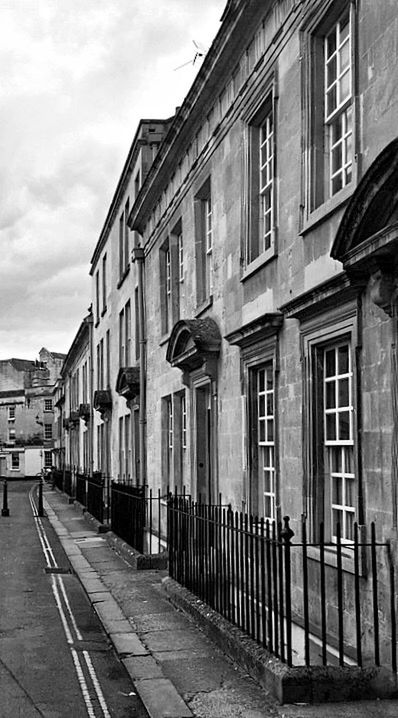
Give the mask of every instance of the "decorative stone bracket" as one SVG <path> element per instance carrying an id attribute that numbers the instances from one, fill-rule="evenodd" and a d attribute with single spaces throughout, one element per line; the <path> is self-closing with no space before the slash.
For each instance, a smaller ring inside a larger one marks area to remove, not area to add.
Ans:
<path id="1" fill-rule="evenodd" d="M 80 420 L 79 412 L 74 410 L 70 412 L 69 420 L 69 424 L 70 428 L 72 428 L 77 425 L 79 424 L 79 418 Z"/>
<path id="2" fill-rule="evenodd" d="M 385 313 L 392 317 L 394 313 L 394 305 L 397 301 L 397 280 L 391 272 L 383 269 L 379 268 L 370 276 L 369 282 L 370 296 L 373 302 L 382 309 L 383 309 Z"/>
<path id="3" fill-rule="evenodd" d="M 83 419 L 86 425 L 87 425 L 90 420 L 90 407 L 89 403 L 81 403 L 79 407 L 79 417 Z"/>
<path id="4" fill-rule="evenodd" d="M 112 410 L 112 400 L 111 391 L 108 389 L 104 390 L 99 390 L 95 391 L 93 399 L 93 406 L 95 410 L 99 412 L 103 420 L 108 417 Z"/>
<path id="5" fill-rule="evenodd" d="M 139 367 L 121 367 L 118 374 L 115 388 L 117 393 L 121 396 L 125 398 L 128 404 L 138 404 L 140 391 L 140 371 Z"/>

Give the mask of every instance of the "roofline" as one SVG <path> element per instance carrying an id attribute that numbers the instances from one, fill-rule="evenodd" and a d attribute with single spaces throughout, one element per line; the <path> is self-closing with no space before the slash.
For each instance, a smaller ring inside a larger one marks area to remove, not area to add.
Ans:
<path id="1" fill-rule="evenodd" d="M 147 215 L 156 202 L 167 179 L 174 172 L 173 152 L 176 146 L 183 147 L 188 146 L 193 134 L 203 117 L 205 107 L 214 105 L 215 82 L 221 77 L 225 77 L 225 68 L 232 69 L 236 64 L 236 47 L 245 47 L 258 23 L 258 15 L 264 16 L 271 5 L 271 0 L 229 0 L 221 18 L 221 25 L 190 89 L 174 118 L 169 130 L 163 141 L 131 210 L 128 222 L 130 229 L 143 233 Z M 246 9 L 245 24 L 239 23 Z"/>
<path id="2" fill-rule="evenodd" d="M 173 117 L 164 119 L 159 118 L 155 119 L 150 119 L 144 118 L 139 120 L 135 134 L 112 199 L 106 217 L 90 262 L 91 266 L 89 273 L 92 277 L 101 252 L 106 242 L 117 211 L 119 207 L 121 197 L 124 193 L 127 184 L 131 176 L 132 169 L 141 143 L 146 144 L 144 140 L 140 140 L 139 135 L 142 126 L 146 124 L 157 123 L 171 123 Z"/>
<path id="3" fill-rule="evenodd" d="M 82 346 L 83 346 L 86 335 L 89 337 L 90 330 L 90 326 L 93 322 L 93 316 L 91 310 L 90 310 L 89 314 L 83 319 L 75 336 L 61 368 L 60 375 L 63 380 L 72 363 L 74 356 L 75 352 Z"/>

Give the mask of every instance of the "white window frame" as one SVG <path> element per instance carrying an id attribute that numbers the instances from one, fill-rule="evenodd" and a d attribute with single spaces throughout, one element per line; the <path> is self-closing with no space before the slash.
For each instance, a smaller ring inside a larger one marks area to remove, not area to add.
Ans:
<path id="1" fill-rule="evenodd" d="M 52 399 L 44 399 L 44 412 L 52 412 L 53 410 L 53 403 Z"/>
<path id="2" fill-rule="evenodd" d="M 53 428 L 52 424 L 44 424 L 44 439 L 48 440 L 52 440 L 53 438 Z"/>
<path id="3" fill-rule="evenodd" d="M 274 146 L 273 111 L 272 107 L 264 119 L 259 130 L 259 168 L 259 240 L 260 246 L 259 251 L 259 255 L 263 254 L 271 248 L 274 222 L 274 198 L 273 194 L 274 174 Z"/>
<path id="4" fill-rule="evenodd" d="M 352 178 L 353 156 L 352 142 L 353 136 L 353 112 L 352 103 L 353 99 L 352 78 L 352 32 L 350 7 L 348 7 L 326 35 L 324 43 L 324 62 L 325 66 L 324 89 L 325 122 L 326 144 L 328 151 L 328 168 L 329 196 L 333 196 L 351 182 Z M 348 20 L 348 33 L 342 37 L 342 20 Z M 335 41 L 335 46 L 333 51 L 329 53 L 328 49 L 330 40 L 334 35 Z M 349 62 L 342 67 L 342 55 L 345 50 Z M 344 82 L 348 75 L 348 92 L 343 96 Z M 328 109 L 330 97 L 335 97 L 332 109 Z M 336 139 L 336 130 L 338 134 Z"/>
<path id="5" fill-rule="evenodd" d="M 256 439 L 258 495 L 257 505 L 263 518 L 273 521 L 276 519 L 276 489 L 275 480 L 276 476 L 275 457 L 275 407 L 274 403 L 275 397 L 274 372 L 272 362 L 266 362 L 251 369 L 255 377 L 254 381 L 256 389 Z M 269 398 L 273 404 L 269 412 Z M 261 374 L 263 376 L 262 389 L 260 382 Z M 269 386 L 269 376 L 271 380 L 271 390 Z M 262 475 L 260 480 L 260 466 Z M 266 474 L 268 478 L 268 485 L 266 479 Z"/>
<path id="6" fill-rule="evenodd" d="M 183 234 L 181 230 L 177 236 L 178 259 L 179 277 L 179 282 L 181 285 L 184 281 L 184 255 L 183 238 Z"/>
<path id="7" fill-rule="evenodd" d="M 187 412 L 186 395 L 185 390 L 181 396 L 181 444 L 183 452 L 185 452 L 187 448 Z"/>
<path id="8" fill-rule="evenodd" d="M 44 450 L 44 468 L 51 468 L 52 466 L 52 452 L 49 450 Z"/>
<path id="9" fill-rule="evenodd" d="M 171 254 L 171 250 L 169 244 L 165 250 L 165 255 L 164 259 L 165 263 L 165 316 L 166 320 L 165 323 L 167 331 L 170 329 L 171 320 L 172 300 L 172 277 Z"/>
<path id="10" fill-rule="evenodd" d="M 242 279 L 244 279 L 276 255 L 277 224 L 276 161 L 276 82 L 274 77 L 263 96 L 262 102 L 244 118 L 247 125 L 247 168 L 245 174 L 247 200 L 245 242 L 244 250 L 245 258 L 245 268 Z"/>
<path id="11" fill-rule="evenodd" d="M 17 452 L 12 452 L 11 455 L 11 465 L 10 469 L 13 471 L 19 471 L 20 469 L 20 454 Z M 14 461 L 16 457 L 17 459 L 17 464 L 18 465 L 14 466 Z"/>
<path id="12" fill-rule="evenodd" d="M 325 455 L 325 466 L 328 470 L 329 491 L 325 491 L 325 499 L 330 504 L 325 506 L 325 514 L 328 510 L 332 541 L 336 543 L 337 537 L 336 525 L 340 522 L 340 535 L 343 542 L 348 543 L 353 542 L 353 524 L 356 519 L 356 506 L 357 486 L 354 468 L 353 400 L 352 348 L 348 339 L 325 346 L 323 350 L 323 435 Z M 343 372 L 339 370 L 339 350 L 344 347 L 348 347 L 348 369 Z M 333 352 L 335 373 L 328 373 L 327 364 L 327 354 L 332 355 Z M 344 416 L 348 416 L 348 427 L 347 436 L 341 437 L 342 420 Z M 342 393 L 341 389 L 345 384 L 348 388 L 348 404 L 341 404 Z M 340 521 L 335 520 L 340 514 Z M 340 490 L 336 489 L 340 483 Z"/>
<path id="13" fill-rule="evenodd" d="M 208 195 L 203 201 L 203 216 L 204 226 L 203 230 L 204 234 L 205 260 L 206 290 L 206 296 L 211 297 L 213 293 L 213 232 L 212 209 L 211 191 Z"/>

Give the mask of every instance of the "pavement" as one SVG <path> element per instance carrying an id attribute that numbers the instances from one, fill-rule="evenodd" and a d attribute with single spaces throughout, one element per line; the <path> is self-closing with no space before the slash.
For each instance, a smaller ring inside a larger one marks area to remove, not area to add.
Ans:
<path id="1" fill-rule="evenodd" d="M 46 486 L 44 493 L 44 509 L 59 538 L 73 569 L 84 588 L 108 636 L 127 671 L 148 713 L 151 718 L 263 718 L 270 716 L 277 718 L 398 718 L 398 700 L 359 701 L 354 703 L 278 705 L 271 695 L 219 648 L 188 614 L 173 604 L 167 590 L 167 571 L 153 569 L 135 570 L 123 543 L 112 535 L 99 533 L 96 525 L 77 503 L 71 504 L 65 495 Z"/>

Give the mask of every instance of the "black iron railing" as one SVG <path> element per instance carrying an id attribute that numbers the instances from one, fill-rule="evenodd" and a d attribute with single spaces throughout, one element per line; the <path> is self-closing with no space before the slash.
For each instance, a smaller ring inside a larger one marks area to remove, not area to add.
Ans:
<path id="1" fill-rule="evenodd" d="M 62 469 L 53 469 L 52 472 L 52 479 L 54 484 L 59 490 L 63 490 L 63 473 L 64 473 Z"/>
<path id="2" fill-rule="evenodd" d="M 145 491 L 145 487 L 131 484 L 111 481 L 111 527 L 114 532 L 131 546 L 141 553 L 144 553 L 144 540 L 146 508 Z"/>
<path id="3" fill-rule="evenodd" d="M 72 470 L 66 469 L 64 471 L 64 481 L 63 488 L 64 492 L 71 496 L 73 495 L 73 493 Z"/>
<path id="4" fill-rule="evenodd" d="M 88 475 L 81 473 L 76 473 L 76 500 L 79 501 L 85 508 L 87 501 L 87 485 Z"/>
<path id="5" fill-rule="evenodd" d="M 375 524 L 371 525 L 369 540 L 359 539 L 359 526 L 354 526 L 354 541 L 349 544 L 343 543 L 339 528 L 334 543 L 324 541 L 324 526 L 320 526 L 320 539 L 316 544 L 307 542 L 306 523 L 302 524 L 301 541 L 294 540 L 287 516 L 280 525 L 217 506 L 207 506 L 189 499 L 170 496 L 168 504 L 168 542 L 170 575 L 261 645 L 289 665 L 367 664 L 388 665 L 396 672 L 395 586 L 394 569 L 389 557 L 389 545 L 376 540 Z"/>
<path id="6" fill-rule="evenodd" d="M 105 481 L 100 472 L 95 472 L 91 477 L 87 477 L 86 490 L 86 506 L 89 513 L 102 523 L 104 519 L 104 509 L 105 487 Z"/>

